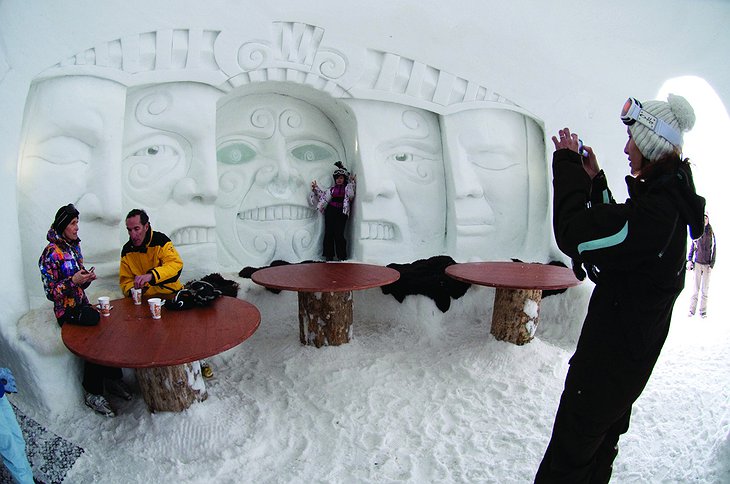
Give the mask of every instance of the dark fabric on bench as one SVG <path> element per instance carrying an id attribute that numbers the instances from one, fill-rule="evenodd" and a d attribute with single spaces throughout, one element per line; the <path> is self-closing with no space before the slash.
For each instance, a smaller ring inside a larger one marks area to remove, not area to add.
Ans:
<path id="1" fill-rule="evenodd" d="M 424 295 L 434 300 L 439 310 L 446 312 L 450 307 L 451 299 L 457 299 L 464 295 L 470 286 L 470 284 L 456 280 L 446 275 L 445 268 L 456 263 L 450 256 L 441 255 L 419 260 L 406 264 L 388 263 L 387 267 L 397 270 L 400 274 L 399 280 L 386 286 L 381 287 L 382 293 L 391 295 L 401 304 L 407 295 Z"/>
<path id="2" fill-rule="evenodd" d="M 209 283 L 213 285 L 215 289 L 219 290 L 223 296 L 237 297 L 239 286 L 237 282 L 223 278 L 219 273 L 211 273 L 201 278 L 201 280 Z"/>

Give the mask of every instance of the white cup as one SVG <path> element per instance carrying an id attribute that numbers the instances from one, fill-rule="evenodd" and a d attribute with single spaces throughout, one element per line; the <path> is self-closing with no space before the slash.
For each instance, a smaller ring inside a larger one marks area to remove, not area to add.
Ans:
<path id="1" fill-rule="evenodd" d="M 110 298 L 106 296 L 103 296 L 98 298 L 98 307 L 100 310 L 102 315 L 105 316 L 109 316 L 110 314 L 111 307 L 110 302 Z"/>
<path id="2" fill-rule="evenodd" d="M 164 302 L 159 298 L 149 298 L 148 301 L 153 320 L 154 319 L 161 319 L 161 308 Z"/>
<path id="3" fill-rule="evenodd" d="M 131 295 L 135 305 L 141 305 L 142 301 L 142 289 L 140 288 L 132 288 L 131 291 Z"/>

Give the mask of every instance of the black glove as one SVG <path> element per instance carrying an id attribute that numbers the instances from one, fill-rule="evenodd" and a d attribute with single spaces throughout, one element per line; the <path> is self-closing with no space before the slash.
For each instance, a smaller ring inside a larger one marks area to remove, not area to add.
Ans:
<path id="1" fill-rule="evenodd" d="M 220 290 L 216 289 L 213 285 L 205 281 L 195 281 L 190 284 L 190 290 L 193 294 L 193 298 L 196 304 L 200 306 L 206 306 L 208 305 L 222 294 Z"/>
<path id="2" fill-rule="evenodd" d="M 68 323 L 69 324 L 85 326 L 93 326 L 98 324 L 100 320 L 100 313 L 96 308 L 90 305 L 82 305 L 67 308 L 62 318 L 59 322 L 60 325 Z"/>
<path id="3" fill-rule="evenodd" d="M 176 293 L 173 299 L 165 303 L 165 308 L 172 310 L 182 310 L 189 309 L 196 306 L 194 295 L 191 291 L 186 289 L 182 289 Z"/>
<path id="4" fill-rule="evenodd" d="M 574 274 L 579 281 L 583 281 L 584 280 L 586 276 L 586 272 L 583 270 L 581 261 L 576 259 L 571 259 L 572 265 L 572 269 L 574 273 Z"/>

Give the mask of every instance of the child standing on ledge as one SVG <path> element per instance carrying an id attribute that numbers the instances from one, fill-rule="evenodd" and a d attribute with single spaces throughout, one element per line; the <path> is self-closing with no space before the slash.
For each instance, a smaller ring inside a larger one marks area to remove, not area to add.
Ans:
<path id="1" fill-rule="evenodd" d="M 314 179 L 311 184 L 312 190 L 309 196 L 309 202 L 325 215 L 325 229 L 323 245 L 323 255 L 327 261 L 333 261 L 336 254 L 337 260 L 347 260 L 347 243 L 344 235 L 346 223 L 349 217 L 351 202 L 354 198 L 355 194 L 356 178 L 347 171 L 340 160 L 334 164 L 337 168 L 333 173 L 334 184 L 328 190 L 322 190 Z"/>

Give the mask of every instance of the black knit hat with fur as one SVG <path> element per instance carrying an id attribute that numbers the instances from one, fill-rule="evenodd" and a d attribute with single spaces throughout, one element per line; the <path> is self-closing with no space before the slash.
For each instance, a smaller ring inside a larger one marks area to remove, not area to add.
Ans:
<path id="1" fill-rule="evenodd" d="M 62 235 L 65 230 L 71 221 L 75 218 L 79 216 L 79 211 L 75 208 L 73 204 L 69 204 L 58 209 L 53 222 L 52 227 L 56 232 L 57 234 Z"/>

